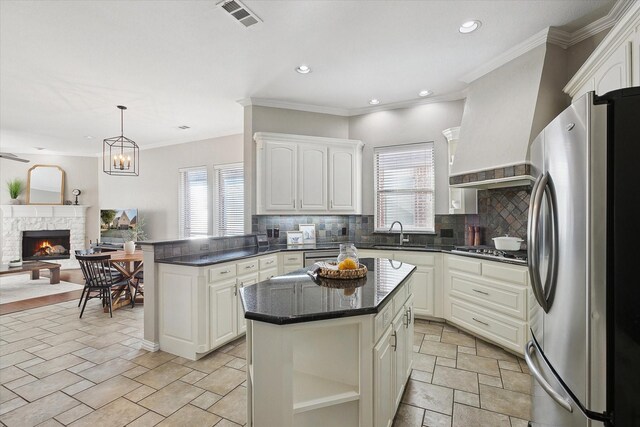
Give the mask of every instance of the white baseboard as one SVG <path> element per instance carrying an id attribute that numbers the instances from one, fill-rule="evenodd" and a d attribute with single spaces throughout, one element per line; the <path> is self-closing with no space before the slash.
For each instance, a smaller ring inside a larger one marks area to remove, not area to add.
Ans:
<path id="1" fill-rule="evenodd" d="M 159 351 L 160 347 L 159 343 L 146 340 L 142 340 L 142 349 L 146 350 L 150 352 L 155 352 Z"/>

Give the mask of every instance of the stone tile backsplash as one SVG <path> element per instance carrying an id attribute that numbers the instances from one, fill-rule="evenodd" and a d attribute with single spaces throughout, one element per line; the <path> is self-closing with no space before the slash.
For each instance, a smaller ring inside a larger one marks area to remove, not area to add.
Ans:
<path id="1" fill-rule="evenodd" d="M 507 234 L 521 238 L 526 240 L 527 232 L 527 225 L 529 204 L 531 192 L 531 186 L 522 186 L 518 187 L 511 187 L 478 191 L 478 204 L 480 224 L 484 231 L 485 244 L 492 244 L 491 238 Z"/>
<path id="2" fill-rule="evenodd" d="M 256 239 L 254 235 L 246 235 L 245 236 L 217 237 L 203 238 L 179 242 L 167 243 L 158 244 L 154 245 L 154 255 L 155 259 L 163 259 L 182 256 L 204 254 L 223 250 L 244 248 L 247 247 L 255 247 L 256 243 Z"/>
<path id="3" fill-rule="evenodd" d="M 480 226 L 481 232 L 481 244 L 492 245 L 491 238 L 507 234 L 526 239 L 529 201 L 531 190 L 530 186 L 503 188 L 478 191 L 478 203 L 479 213 L 475 215 L 435 215 L 435 234 L 407 234 L 410 245 L 464 245 L 469 225 Z M 399 240 L 399 233 L 374 233 L 374 215 L 318 215 L 312 216 L 290 215 L 253 215 L 252 220 L 252 233 L 267 233 L 268 229 L 279 228 L 279 238 L 269 238 L 271 244 L 286 244 L 286 231 L 298 230 L 298 224 L 316 224 L 317 243 L 346 242 L 381 244 L 397 244 Z M 444 237 L 442 230 L 451 230 Z M 342 234 L 345 228 L 346 234 Z"/>

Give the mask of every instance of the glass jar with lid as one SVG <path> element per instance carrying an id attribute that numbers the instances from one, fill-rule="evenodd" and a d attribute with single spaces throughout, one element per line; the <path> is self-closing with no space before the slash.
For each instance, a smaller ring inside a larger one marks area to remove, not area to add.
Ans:
<path id="1" fill-rule="evenodd" d="M 353 243 L 345 243 L 340 245 L 340 252 L 337 258 L 338 264 L 347 259 L 352 259 L 355 263 L 356 266 L 359 266 L 359 261 L 357 249 Z"/>

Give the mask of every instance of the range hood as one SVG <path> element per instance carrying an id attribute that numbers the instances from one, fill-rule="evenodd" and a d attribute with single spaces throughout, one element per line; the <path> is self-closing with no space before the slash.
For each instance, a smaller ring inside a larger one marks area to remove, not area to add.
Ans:
<path id="1" fill-rule="evenodd" d="M 566 51 L 555 44 L 543 43 L 477 79 L 470 82 L 460 130 L 460 138 L 455 158 L 451 168 L 450 185 L 458 187 L 489 188 L 532 184 L 533 178 L 530 174 L 529 147 L 531 142 L 548 123 L 569 105 L 570 99 L 562 90 L 567 80 L 567 66 Z"/>

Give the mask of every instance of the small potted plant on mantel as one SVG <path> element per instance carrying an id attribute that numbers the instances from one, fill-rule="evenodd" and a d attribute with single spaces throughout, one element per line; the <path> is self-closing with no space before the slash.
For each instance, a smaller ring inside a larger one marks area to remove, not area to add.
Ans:
<path id="1" fill-rule="evenodd" d="M 23 192 L 24 188 L 23 182 L 19 179 L 14 179 L 7 182 L 7 189 L 9 193 L 10 197 L 9 204 L 14 205 L 22 204 L 18 199 L 19 195 Z"/>

